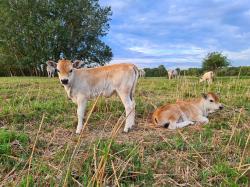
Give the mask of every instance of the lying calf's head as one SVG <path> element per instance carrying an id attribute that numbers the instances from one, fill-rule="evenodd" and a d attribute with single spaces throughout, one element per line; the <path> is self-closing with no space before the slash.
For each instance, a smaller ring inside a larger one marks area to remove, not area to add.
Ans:
<path id="1" fill-rule="evenodd" d="M 202 94 L 203 98 L 203 105 L 208 112 L 211 113 L 215 112 L 217 110 L 221 110 L 223 109 L 223 105 L 219 102 L 219 98 L 218 95 L 214 94 L 216 93 L 210 92 L 206 94 Z"/>

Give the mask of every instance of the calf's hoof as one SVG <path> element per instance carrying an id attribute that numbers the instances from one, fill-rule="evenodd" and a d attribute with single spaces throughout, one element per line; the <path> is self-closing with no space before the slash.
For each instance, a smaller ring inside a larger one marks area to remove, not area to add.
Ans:
<path id="1" fill-rule="evenodd" d="M 77 129 L 76 132 L 76 134 L 80 134 L 81 132 L 81 130 Z"/>
<path id="2" fill-rule="evenodd" d="M 123 131 L 124 133 L 128 133 L 131 129 L 132 128 L 127 128 L 125 127 Z"/>

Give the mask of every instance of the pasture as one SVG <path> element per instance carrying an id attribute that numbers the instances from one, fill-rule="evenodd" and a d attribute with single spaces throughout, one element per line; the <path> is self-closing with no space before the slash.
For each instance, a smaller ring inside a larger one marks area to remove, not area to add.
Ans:
<path id="1" fill-rule="evenodd" d="M 237 186 L 249 186 L 250 153 L 249 149 L 250 123 L 250 78 L 232 77 L 219 78 L 211 85 L 197 83 L 199 78 L 191 77 L 185 77 L 175 80 L 169 80 L 165 78 L 140 78 L 136 90 L 136 128 L 128 134 L 122 132 L 124 119 L 124 110 L 119 98 L 115 95 L 107 99 L 99 98 L 97 102 L 93 101 L 89 102 L 87 110 L 89 117 L 86 127 L 80 136 L 75 134 L 77 122 L 76 107 L 67 97 L 63 87 L 59 83 L 58 78 L 18 77 L 0 78 L 0 183 L 5 186 L 105 186 Z M 174 102 L 178 99 L 186 99 L 196 97 L 207 91 L 221 92 L 221 102 L 225 104 L 225 109 L 209 116 L 209 124 L 202 126 L 191 126 L 173 131 L 154 127 L 149 123 L 150 115 L 156 107 L 169 102 Z"/>

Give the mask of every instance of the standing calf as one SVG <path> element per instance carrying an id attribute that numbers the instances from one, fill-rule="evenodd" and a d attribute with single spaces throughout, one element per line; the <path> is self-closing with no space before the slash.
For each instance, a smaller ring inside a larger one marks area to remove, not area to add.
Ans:
<path id="1" fill-rule="evenodd" d="M 78 119 L 78 123 L 76 133 L 80 133 L 83 126 L 83 122 L 85 110 L 87 102 L 90 98 L 94 98 L 100 95 L 107 97 L 111 96 L 115 92 L 118 94 L 125 108 L 126 114 L 126 120 L 124 130 L 124 132 L 128 132 L 134 124 L 135 116 L 135 103 L 134 96 L 135 88 L 137 83 L 138 75 L 138 70 L 136 66 L 132 64 L 117 64 L 94 68 L 89 68 L 75 69 L 75 64 L 68 60 L 59 60 L 57 65 L 57 69 L 59 77 L 61 83 L 64 87 L 67 93 L 68 97 L 72 99 L 72 101 L 78 105 L 77 111 Z"/>
<path id="2" fill-rule="evenodd" d="M 168 75 L 169 79 L 176 78 L 177 78 L 178 74 L 177 70 L 168 70 Z"/>

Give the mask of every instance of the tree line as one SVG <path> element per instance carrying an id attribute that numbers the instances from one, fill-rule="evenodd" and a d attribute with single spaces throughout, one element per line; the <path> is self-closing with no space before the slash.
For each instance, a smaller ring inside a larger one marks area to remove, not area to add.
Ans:
<path id="1" fill-rule="evenodd" d="M 220 52 L 215 51 L 215 52 L 208 53 L 206 57 L 202 60 L 202 67 L 200 68 L 190 68 L 183 70 L 179 69 L 181 68 L 176 68 L 177 71 L 179 75 L 194 76 L 201 76 L 204 72 L 209 71 L 213 71 L 215 72 L 217 76 L 239 76 L 237 75 L 246 76 L 250 76 L 250 66 L 230 67 L 229 66 L 231 63 L 229 59 L 224 55 Z M 146 77 L 162 77 L 167 76 L 167 69 L 162 65 L 158 66 L 160 67 L 154 68 L 145 68 Z"/>
<path id="2" fill-rule="evenodd" d="M 217 69 L 216 74 L 218 76 L 239 76 L 237 75 L 244 76 L 250 76 L 250 66 L 241 66 L 237 67 L 225 67 Z M 145 68 L 146 77 L 166 77 L 167 75 L 167 70 L 163 65 L 160 66 L 162 67 L 152 68 Z M 194 76 L 198 77 L 202 75 L 205 72 L 204 69 L 200 68 L 190 68 L 183 70 L 178 69 L 180 68 L 176 68 L 177 71 L 179 75 L 186 76 Z M 162 66 L 165 68 L 163 70 Z"/>

